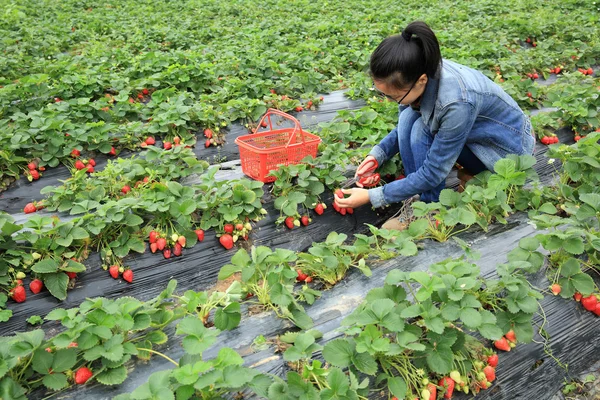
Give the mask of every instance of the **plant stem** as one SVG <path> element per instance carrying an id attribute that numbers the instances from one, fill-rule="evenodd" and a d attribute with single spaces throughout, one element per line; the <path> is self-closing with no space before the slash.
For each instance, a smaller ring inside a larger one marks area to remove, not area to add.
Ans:
<path id="1" fill-rule="evenodd" d="M 179 364 L 169 357 L 164 354 L 151 349 L 142 348 L 138 348 L 138 350 L 142 351 L 146 351 L 160 356 L 164 358 L 173 364 L 177 367 L 179 367 Z"/>

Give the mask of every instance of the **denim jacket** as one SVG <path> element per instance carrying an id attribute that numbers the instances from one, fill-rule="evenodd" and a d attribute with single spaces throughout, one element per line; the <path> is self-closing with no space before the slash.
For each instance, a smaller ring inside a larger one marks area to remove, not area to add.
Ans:
<path id="1" fill-rule="evenodd" d="M 420 102 L 421 118 L 434 137 L 433 142 L 422 167 L 404 179 L 391 182 L 381 187 L 369 189 L 369 198 L 375 208 L 400 201 L 435 188 L 446 179 L 465 144 L 491 172 L 495 163 L 509 154 L 532 154 L 535 141 L 531 128 L 531 122 L 517 104 L 503 89 L 480 72 L 448 60 L 444 60 L 437 79 L 429 79 Z M 399 152 L 397 127 L 368 153 L 375 157 L 380 165 Z M 399 108 L 400 114 L 407 106 L 402 105 Z"/>

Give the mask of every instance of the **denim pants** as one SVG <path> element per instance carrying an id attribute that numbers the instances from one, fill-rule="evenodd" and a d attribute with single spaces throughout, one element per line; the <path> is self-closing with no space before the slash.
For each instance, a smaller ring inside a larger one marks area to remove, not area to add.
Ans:
<path id="1" fill-rule="evenodd" d="M 400 153 L 405 173 L 407 176 L 417 171 L 424 163 L 434 138 L 426 124 L 423 121 L 420 113 L 409 107 L 401 112 L 398 125 L 398 141 Z M 487 169 L 485 165 L 477 158 L 469 148 L 465 145 L 457 161 L 462 166 L 472 174 L 477 174 Z M 432 202 L 437 202 L 441 191 L 445 188 L 446 181 L 444 180 L 434 189 L 420 194 L 420 200 L 427 203 Z"/>

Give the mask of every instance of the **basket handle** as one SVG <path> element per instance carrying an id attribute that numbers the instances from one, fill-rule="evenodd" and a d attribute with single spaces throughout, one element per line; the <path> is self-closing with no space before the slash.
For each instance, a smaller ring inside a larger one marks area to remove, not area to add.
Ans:
<path id="1" fill-rule="evenodd" d="M 270 116 L 273 115 L 277 115 L 285 119 L 291 120 L 294 124 L 294 129 L 291 133 L 286 147 L 290 145 L 297 132 L 300 131 L 302 139 L 302 143 L 305 143 L 304 131 L 302 130 L 300 122 L 292 116 L 286 113 L 279 110 L 273 108 L 269 108 L 267 112 L 260 120 L 258 126 L 259 127 L 261 126 L 263 121 L 267 118 L 270 130 L 273 130 L 272 122 Z"/>

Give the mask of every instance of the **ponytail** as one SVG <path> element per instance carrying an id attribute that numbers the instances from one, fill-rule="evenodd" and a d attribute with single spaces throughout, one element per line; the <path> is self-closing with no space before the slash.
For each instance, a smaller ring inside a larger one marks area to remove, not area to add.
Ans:
<path id="1" fill-rule="evenodd" d="M 409 24 L 400 35 L 391 36 L 383 40 L 371 55 L 370 64 L 370 73 L 373 79 L 382 81 L 401 90 L 414 83 L 422 74 L 426 74 L 428 78 L 436 78 L 442 62 L 441 54 L 437 37 L 427 24 L 421 21 L 416 21 Z"/>

